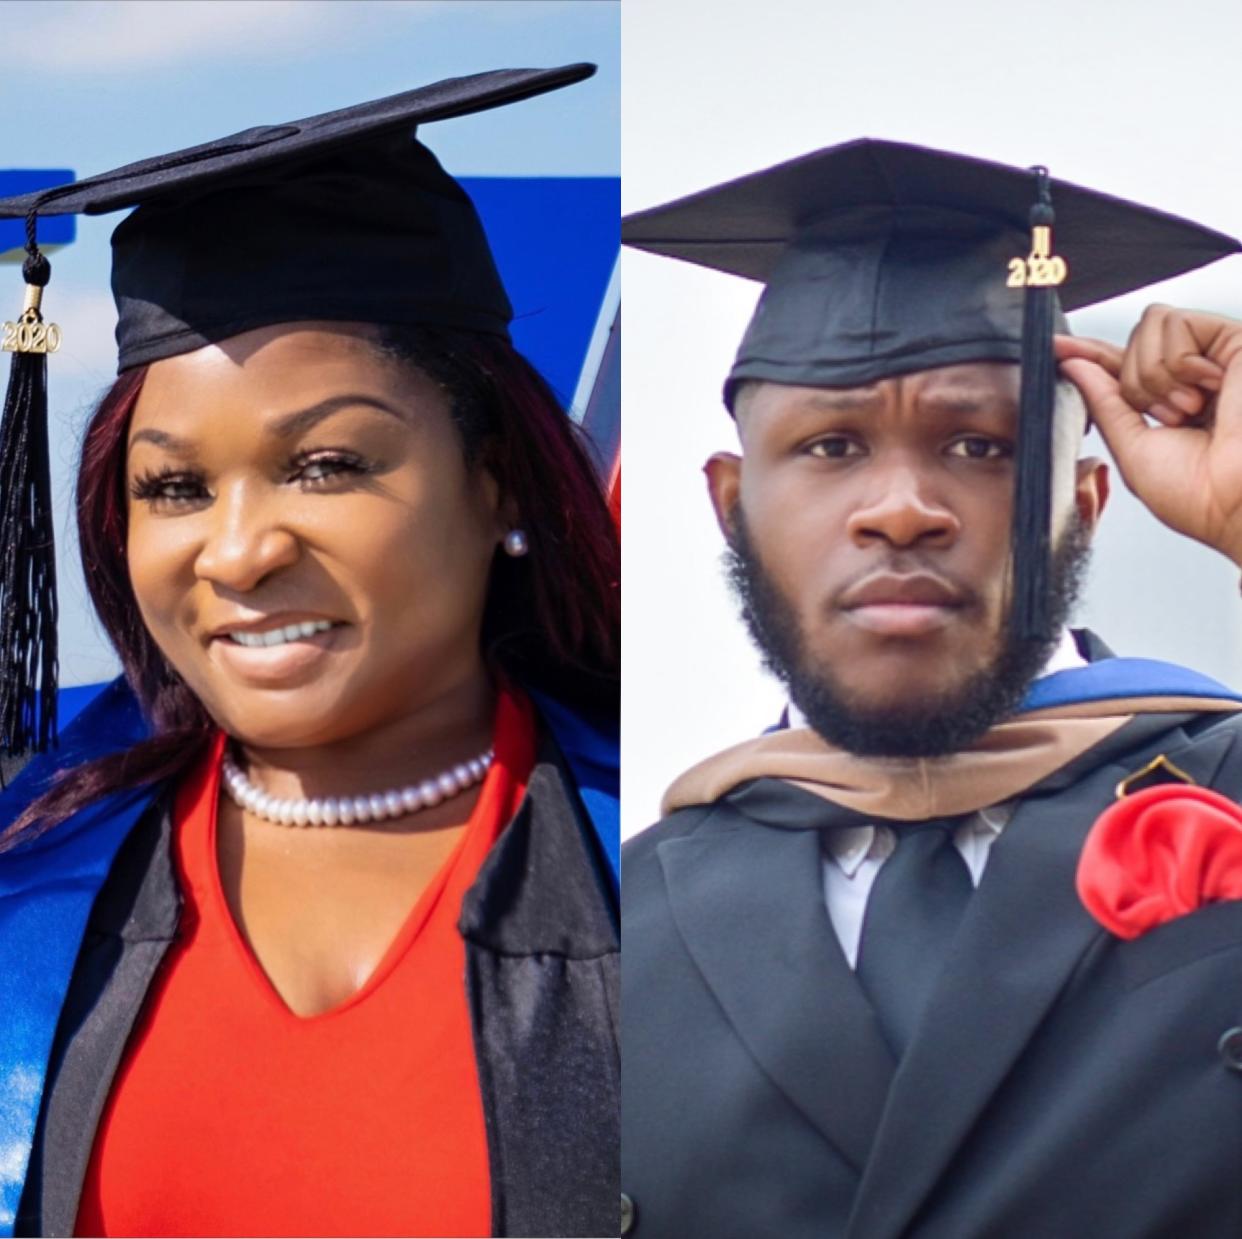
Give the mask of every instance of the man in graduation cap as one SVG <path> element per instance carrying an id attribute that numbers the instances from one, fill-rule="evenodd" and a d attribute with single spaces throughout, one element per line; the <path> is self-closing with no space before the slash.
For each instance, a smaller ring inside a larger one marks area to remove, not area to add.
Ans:
<path id="1" fill-rule="evenodd" d="M 623 237 L 632 245 L 762 281 L 766 286 L 724 389 L 742 449 L 708 461 L 708 482 L 747 626 L 792 699 L 785 725 L 698 764 L 667 791 L 662 821 L 627 845 L 623 875 L 623 1182 L 626 1228 L 641 1236 L 1014 1237 L 1232 1235 L 1242 1232 L 1242 1193 L 1236 1176 L 1242 1109 L 1242 698 L 1185 667 L 1114 656 L 1096 636 L 1064 627 L 1109 484 L 1105 464 L 1076 457 L 1088 415 L 1098 423 L 1127 482 L 1162 521 L 1242 562 L 1242 325 L 1157 306 L 1123 349 L 1067 336 L 1062 313 L 1237 252 L 1233 238 L 1031 172 L 898 144 L 864 141 L 829 149 L 630 218 Z"/>

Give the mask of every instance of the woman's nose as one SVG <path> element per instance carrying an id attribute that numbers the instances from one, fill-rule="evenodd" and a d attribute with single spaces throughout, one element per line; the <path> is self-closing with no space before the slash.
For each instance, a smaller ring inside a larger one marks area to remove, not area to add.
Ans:
<path id="1" fill-rule="evenodd" d="M 196 558 L 195 569 L 197 577 L 239 592 L 251 591 L 273 573 L 297 562 L 300 552 L 298 538 L 281 519 L 278 505 L 247 487 L 240 486 L 219 496 L 207 516 L 210 523 L 205 539 Z"/>

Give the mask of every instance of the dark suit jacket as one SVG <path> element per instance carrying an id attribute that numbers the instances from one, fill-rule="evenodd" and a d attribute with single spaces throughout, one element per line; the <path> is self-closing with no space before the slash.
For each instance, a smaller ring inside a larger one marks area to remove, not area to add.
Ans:
<path id="1" fill-rule="evenodd" d="M 1200 782 L 1242 799 L 1242 718 L 1201 715 L 1140 717 L 1026 795 L 994 849 L 918 1033 L 898 1068 L 838 944 L 824 905 L 818 832 L 826 802 L 783 782 L 759 779 L 712 805 L 680 810 L 627 845 L 623 874 L 623 1188 L 636 1206 L 633 1233 L 646 1239 L 724 1239 L 763 1236 L 866 1239 L 1059 1239 L 1242 1236 L 1242 901 L 1211 905 L 1126 943 L 1110 935 L 1085 911 L 1074 890 L 1075 869 L 1085 835 L 1123 777 L 1163 752 Z"/>

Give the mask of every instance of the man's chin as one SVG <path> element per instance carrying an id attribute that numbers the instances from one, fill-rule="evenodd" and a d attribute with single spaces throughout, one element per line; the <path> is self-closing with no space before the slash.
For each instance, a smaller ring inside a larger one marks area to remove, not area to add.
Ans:
<path id="1" fill-rule="evenodd" d="M 970 700 L 959 685 L 948 685 L 938 682 L 934 684 L 905 683 L 899 691 L 857 693 L 844 685 L 833 693 L 832 709 L 866 720 L 875 720 L 876 724 L 918 719 L 932 720 L 956 713 Z M 806 689 L 800 684 L 797 691 L 806 696 Z M 796 699 L 791 691 L 791 698 Z"/>
<path id="2" fill-rule="evenodd" d="M 814 730 L 830 744 L 861 756 L 900 758 L 933 758 L 966 749 L 1018 703 L 1022 686 L 1011 686 L 1007 694 L 988 669 L 983 669 L 963 684 L 951 687 L 906 685 L 900 695 L 862 697 L 827 683 L 821 675 L 799 675 L 790 678 L 791 697 Z"/>
<path id="3" fill-rule="evenodd" d="M 971 684 L 981 676 L 989 675 L 1000 659 L 1002 652 L 994 635 L 978 631 L 973 641 L 891 642 L 880 645 L 841 640 L 833 644 L 831 657 L 824 656 L 822 643 L 807 648 L 800 658 L 813 676 L 823 678 L 832 684 L 834 692 L 852 707 L 865 711 L 907 711 L 934 710 L 969 694 Z"/>

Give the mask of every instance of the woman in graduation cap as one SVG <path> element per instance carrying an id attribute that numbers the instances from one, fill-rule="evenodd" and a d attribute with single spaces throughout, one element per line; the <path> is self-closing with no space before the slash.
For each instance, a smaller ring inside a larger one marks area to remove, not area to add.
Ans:
<path id="1" fill-rule="evenodd" d="M 47 1234 L 602 1234 L 616 1231 L 618 1066 L 614 1021 L 618 946 L 614 881 L 618 599 L 617 536 L 587 456 L 544 383 L 508 341 L 510 309 L 472 203 L 411 133 L 414 123 L 493 107 L 583 79 L 591 67 L 481 74 L 289 125 L 262 129 L 4 205 L 6 215 L 138 208 L 114 233 L 120 376 L 85 430 L 77 515 L 89 591 L 125 672 L 6 790 L 0 872 L 0 1229 Z M 4 701 L 7 748 L 46 749 L 54 723 L 47 678 L 54 611 L 39 526 L 48 522 L 38 356 L 18 356 L 5 419 Z M 47 282 L 32 230 L 27 283 Z"/>

